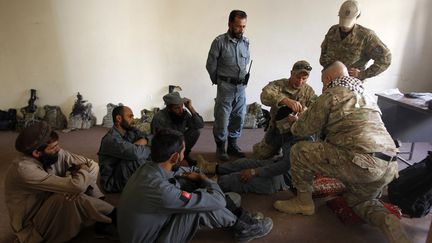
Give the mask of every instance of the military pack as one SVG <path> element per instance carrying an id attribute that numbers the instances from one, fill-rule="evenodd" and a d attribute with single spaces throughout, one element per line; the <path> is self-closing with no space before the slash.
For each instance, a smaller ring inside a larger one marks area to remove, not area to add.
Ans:
<path id="1" fill-rule="evenodd" d="M 402 211 L 402 213 L 411 217 L 421 217 L 427 215 L 430 211 L 432 204 L 432 151 L 429 151 L 427 157 L 421 161 L 410 166 L 404 169 L 399 172 L 399 177 L 388 185 L 388 194 L 390 202 L 400 207 Z"/>

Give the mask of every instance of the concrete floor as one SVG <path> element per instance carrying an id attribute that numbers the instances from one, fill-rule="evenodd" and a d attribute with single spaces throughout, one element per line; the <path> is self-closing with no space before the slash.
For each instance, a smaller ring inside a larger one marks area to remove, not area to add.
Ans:
<path id="1" fill-rule="evenodd" d="M 341 242 L 359 243 L 374 242 L 387 242 L 379 230 L 366 224 L 358 225 L 343 225 L 325 204 L 325 199 L 316 199 L 317 213 L 312 216 L 289 215 L 280 213 L 273 209 L 272 205 L 275 200 L 292 198 L 292 192 L 283 191 L 272 195 L 262 195 L 250 194 L 242 195 L 242 203 L 245 208 L 251 211 L 259 211 L 272 218 L 274 222 L 274 227 L 271 233 L 266 237 L 252 242 L 330 242 L 334 243 Z M 89 130 L 66 133 L 59 132 L 62 147 L 72 152 L 80 154 L 96 160 L 100 140 L 108 129 L 100 127 L 95 127 Z M 17 133 L 3 130 L 0 134 L 0 178 L 4 178 L 5 172 L 16 153 L 14 149 L 14 144 Z M 419 219 L 402 218 L 402 223 L 412 242 L 419 243 L 425 242 L 432 216 L 428 215 Z M 233 233 L 226 229 L 201 229 L 191 242 L 233 242 Z M 194 153 L 200 153 L 210 160 L 214 159 L 215 146 L 212 137 L 212 128 L 208 124 L 203 130 L 197 145 L 194 149 Z M 8 243 L 14 240 L 9 224 L 8 213 L 4 201 L 4 194 L 0 192 L 0 238 L 0 242 Z M 252 145 L 260 140 L 264 133 L 261 129 L 245 129 L 239 142 L 244 151 L 250 154 L 252 150 Z M 84 229 L 72 242 L 112 242 L 107 240 L 95 239 L 91 227 Z M 411 162 L 416 162 L 421 160 L 426 156 L 427 150 L 432 150 L 432 146 L 427 143 L 418 143 L 415 148 L 415 152 Z M 120 198 L 120 194 L 109 194 L 106 199 L 115 206 Z M 4 192 L 4 184 L 0 183 L 0 191 Z M 403 163 L 399 162 L 400 169 L 406 167 Z M 405 145 L 402 150 L 409 148 Z"/>

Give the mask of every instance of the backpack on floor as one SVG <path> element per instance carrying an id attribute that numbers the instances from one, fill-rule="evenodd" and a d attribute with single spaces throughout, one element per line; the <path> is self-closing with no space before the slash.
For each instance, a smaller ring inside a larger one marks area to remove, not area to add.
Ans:
<path id="1" fill-rule="evenodd" d="M 10 109 L 7 111 L 0 110 L 0 130 L 11 130 L 15 129 L 17 122 L 17 113 L 16 109 Z"/>
<path id="2" fill-rule="evenodd" d="M 402 213 L 411 217 L 421 217 L 428 214 L 432 205 L 432 151 L 429 151 L 427 157 L 421 161 L 410 166 L 404 169 L 399 172 L 399 177 L 388 185 L 388 193 L 390 202 L 400 207 L 402 211 Z"/>

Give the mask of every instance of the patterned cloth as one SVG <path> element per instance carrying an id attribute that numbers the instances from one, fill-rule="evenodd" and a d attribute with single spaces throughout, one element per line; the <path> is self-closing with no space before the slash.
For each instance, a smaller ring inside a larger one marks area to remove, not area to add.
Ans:
<path id="1" fill-rule="evenodd" d="M 326 202 L 327 205 L 337 216 L 341 221 L 343 223 L 349 225 L 357 224 L 361 224 L 365 223 L 354 211 L 351 207 L 349 207 L 346 201 L 343 197 L 337 197 L 333 199 Z M 383 203 L 384 207 L 391 213 L 398 217 L 400 220 L 402 215 L 401 210 L 395 205 L 388 203 Z"/>
<path id="2" fill-rule="evenodd" d="M 312 189 L 312 194 L 313 198 L 322 198 L 330 196 L 339 195 L 343 193 L 346 189 L 343 183 L 339 180 L 335 178 L 326 177 L 319 174 L 316 174 L 313 182 Z"/>
<path id="3" fill-rule="evenodd" d="M 340 77 L 332 81 L 331 82 L 328 86 L 327 88 L 332 88 L 338 86 L 344 87 L 358 94 L 362 94 L 364 93 L 363 82 L 362 83 L 359 79 L 347 76 L 342 76 L 344 77 Z"/>

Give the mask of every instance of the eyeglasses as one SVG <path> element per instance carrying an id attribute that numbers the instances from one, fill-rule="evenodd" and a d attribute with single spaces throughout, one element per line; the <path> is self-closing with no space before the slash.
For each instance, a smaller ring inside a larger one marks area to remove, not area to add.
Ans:
<path id="1" fill-rule="evenodd" d="M 300 70 L 304 69 L 308 71 L 311 71 L 312 69 L 313 68 L 309 65 L 301 63 L 297 64 L 295 64 L 293 68 L 295 70 Z"/>

